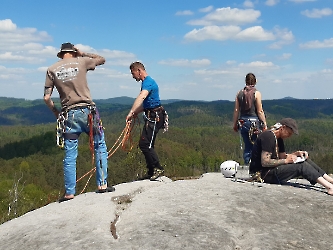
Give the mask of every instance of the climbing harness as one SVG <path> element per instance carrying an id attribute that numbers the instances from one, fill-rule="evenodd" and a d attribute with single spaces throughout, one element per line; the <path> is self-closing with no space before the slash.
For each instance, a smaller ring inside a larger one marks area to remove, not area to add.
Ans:
<path id="1" fill-rule="evenodd" d="M 168 131 L 169 126 L 169 122 L 168 115 L 163 106 L 160 106 L 160 107 L 150 110 L 149 109 L 144 112 L 143 113 L 143 118 L 147 128 L 151 122 L 153 125 L 153 131 L 151 139 L 149 146 L 149 149 L 151 149 L 155 133 L 157 124 L 160 120 L 159 112 L 161 111 L 163 115 L 164 119 L 162 129 L 163 127 L 163 133 Z M 155 116 L 156 117 L 152 117 L 152 112 Z"/>
<path id="2" fill-rule="evenodd" d="M 148 114 L 147 116 L 145 111 L 143 114 L 143 117 L 146 122 L 146 128 L 149 124 L 147 123 L 150 122 L 154 124 L 153 131 L 151 139 L 149 146 L 149 149 L 151 149 L 152 144 L 156 128 L 156 123 L 159 122 L 159 117 L 156 111 L 155 112 L 155 118 L 154 120 L 150 119 L 150 112 L 148 109 Z"/>
<path id="3" fill-rule="evenodd" d="M 264 123 L 261 121 L 259 121 L 259 125 L 257 120 L 248 119 L 251 123 L 250 127 L 249 128 L 248 137 L 249 135 L 249 140 L 253 145 L 255 141 L 254 139 L 253 141 L 253 135 L 256 135 L 256 137 L 261 133 L 263 132 L 262 128 L 264 127 Z M 244 119 L 239 119 L 238 121 L 238 125 L 240 137 L 241 139 L 241 135 L 240 128 L 244 125 L 245 121 Z M 242 142 L 241 144 L 241 150 L 242 148 Z"/>

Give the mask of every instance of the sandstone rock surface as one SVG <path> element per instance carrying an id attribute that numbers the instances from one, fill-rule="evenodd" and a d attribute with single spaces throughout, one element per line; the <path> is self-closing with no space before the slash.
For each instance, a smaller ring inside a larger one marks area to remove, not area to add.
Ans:
<path id="1" fill-rule="evenodd" d="M 0 249 L 10 250 L 63 249 L 165 249 L 308 249 L 333 249 L 333 197 L 328 195 L 321 186 L 311 186 L 299 180 L 288 185 L 274 185 L 244 182 L 226 178 L 220 173 L 206 173 L 199 179 L 172 181 L 166 177 L 162 177 L 157 181 L 140 181 L 116 185 L 116 191 L 112 193 L 97 194 L 92 192 L 76 196 L 73 200 L 61 203 L 55 202 L 0 225 Z"/>

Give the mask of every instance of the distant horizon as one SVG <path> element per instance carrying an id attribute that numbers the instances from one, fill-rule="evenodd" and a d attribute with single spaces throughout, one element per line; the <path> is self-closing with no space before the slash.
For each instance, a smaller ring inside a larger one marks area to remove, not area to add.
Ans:
<path id="1" fill-rule="evenodd" d="M 298 100 L 329 100 L 333 99 L 333 97 L 331 98 L 299 98 L 289 97 L 290 96 L 286 97 L 273 99 L 262 99 L 263 101 L 274 100 L 284 100 L 282 99 L 291 100 L 293 99 Z M 169 98 L 171 99 L 161 99 L 162 103 L 164 101 L 172 101 L 170 100 L 177 101 L 192 101 L 205 102 L 224 101 L 234 102 L 234 100 L 228 100 L 220 99 L 208 101 L 206 100 L 184 99 L 171 98 Z M 117 96 L 119 97 L 101 98 L 93 98 L 93 101 L 98 100 L 104 100 L 115 99 L 126 98 L 135 100 L 136 98 L 137 97 L 121 96 Z M 43 101 L 43 98 L 35 99 L 20 98 L 12 97 L 0 96 L 0 98 L 16 99 L 28 101 Z M 56 100 L 60 98 L 57 96 L 54 97 L 55 101 Z"/>

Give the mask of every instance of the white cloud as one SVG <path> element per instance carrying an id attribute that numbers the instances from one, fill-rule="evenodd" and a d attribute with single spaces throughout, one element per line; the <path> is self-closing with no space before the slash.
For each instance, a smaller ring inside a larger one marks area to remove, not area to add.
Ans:
<path id="1" fill-rule="evenodd" d="M 39 67 L 38 66 L 37 71 L 42 72 L 46 72 L 48 68 L 49 67 L 44 66 L 43 67 Z"/>
<path id="2" fill-rule="evenodd" d="M 20 28 L 14 23 L 9 19 L 0 20 L 0 61 L 5 61 L 18 64 L 23 63 L 34 64 L 46 61 L 45 57 L 55 56 L 57 51 L 53 46 L 45 46 L 41 44 L 41 42 L 50 41 L 53 39 L 44 31 L 39 31 L 35 28 Z"/>
<path id="3" fill-rule="evenodd" d="M 271 49 L 280 49 L 283 47 L 281 46 L 287 45 L 293 43 L 295 39 L 293 33 L 287 29 L 282 29 L 278 27 L 275 27 L 274 29 L 274 33 L 276 37 L 277 41 L 274 43 L 268 46 Z"/>
<path id="4" fill-rule="evenodd" d="M 226 61 L 226 64 L 229 65 L 233 65 L 237 63 L 237 61 L 233 60 L 230 60 Z"/>
<path id="5" fill-rule="evenodd" d="M 328 8 L 324 8 L 322 9 L 315 9 L 302 11 L 301 14 L 306 16 L 310 18 L 322 18 L 324 16 L 328 16 L 332 15 L 333 12 L 332 9 Z"/>
<path id="6" fill-rule="evenodd" d="M 195 70 L 194 73 L 200 75 L 219 75 L 228 74 L 231 72 L 227 70 L 211 70 L 203 69 L 201 70 Z"/>
<path id="7" fill-rule="evenodd" d="M 261 26 L 254 26 L 249 28 L 248 28 L 238 33 L 235 37 L 237 40 L 250 41 L 261 41 L 274 40 L 275 38 L 274 34 L 270 32 L 266 32 Z"/>
<path id="8" fill-rule="evenodd" d="M 159 64 L 166 65 L 175 66 L 180 67 L 178 66 L 185 67 L 198 67 L 207 66 L 211 64 L 210 60 L 206 59 L 189 60 L 187 59 L 171 59 L 167 60 L 163 60 L 159 62 Z"/>
<path id="9" fill-rule="evenodd" d="M 126 74 L 121 72 L 117 72 L 115 71 L 109 74 L 107 74 L 105 75 L 109 78 L 120 79 L 131 79 L 130 73 Z"/>
<path id="10" fill-rule="evenodd" d="M 3 31 L 12 31 L 16 30 L 17 27 L 16 24 L 14 24 L 10 19 L 6 19 L 4 20 L 0 20 L 0 32 Z"/>
<path id="11" fill-rule="evenodd" d="M 324 69 L 320 71 L 320 73 L 329 74 L 333 73 L 333 70 L 331 69 Z"/>
<path id="12" fill-rule="evenodd" d="M 57 55 L 58 51 L 57 49 L 52 46 L 44 46 L 40 44 L 36 44 L 36 47 L 31 47 L 31 48 L 27 50 L 27 53 L 32 55 L 36 55 L 40 56 L 40 55 L 53 57 Z M 29 48 L 29 44 L 26 45 L 28 46 L 23 46 L 23 48 Z"/>
<path id="13" fill-rule="evenodd" d="M 23 68 L 17 68 L 19 67 L 13 68 L 9 68 L 2 66 L 0 66 L 0 70 L 1 74 L 0 75 L 0 79 L 6 80 L 5 82 L 1 82 L 2 88 L 4 84 L 12 87 L 13 82 L 14 80 L 16 84 L 17 83 L 23 79 L 27 73 L 31 73 L 31 70 L 30 70 Z"/>
<path id="14" fill-rule="evenodd" d="M 244 66 L 249 67 L 265 68 L 269 68 L 278 67 L 274 65 L 275 64 L 271 62 L 255 61 L 254 62 L 248 63 L 243 63 L 239 64 L 239 66 L 244 67 Z"/>
<path id="15" fill-rule="evenodd" d="M 199 12 L 205 12 L 203 13 L 208 12 L 209 12 L 213 10 L 213 6 L 212 5 L 204 8 L 199 9 Z"/>
<path id="16" fill-rule="evenodd" d="M 96 53 L 96 50 L 90 46 L 81 44 L 75 44 L 77 45 L 73 45 L 80 50 L 80 51 L 90 53 Z"/>
<path id="17" fill-rule="evenodd" d="M 317 40 L 313 41 L 310 41 L 306 43 L 302 44 L 300 44 L 300 48 L 306 49 L 310 49 L 327 48 L 333 48 L 333 38 L 329 38 L 331 39 L 326 39 L 323 41 L 322 42 Z"/>
<path id="18" fill-rule="evenodd" d="M 39 31 L 35 28 L 18 28 L 9 18 L 4 20 L 0 20 L 0 51 L 13 51 L 21 49 L 24 44 L 33 42 L 52 41 L 51 37 L 44 31 Z"/>
<path id="19" fill-rule="evenodd" d="M 4 61 L 9 62 L 7 61 L 18 62 L 35 63 L 39 63 L 44 61 L 43 59 L 39 59 L 35 57 L 30 57 L 24 56 L 17 54 L 16 54 L 12 52 L 6 52 L 2 54 L 0 54 L 0 61 Z"/>
<path id="20" fill-rule="evenodd" d="M 183 11 L 177 11 L 175 15 L 180 16 L 184 16 L 191 15 L 195 14 L 191 11 L 189 10 L 185 10 Z"/>
<path id="21" fill-rule="evenodd" d="M 248 0 L 246 0 L 245 2 L 244 0 L 243 6 L 246 8 L 253 8 L 254 7 L 254 3 L 252 1 Z"/>
<path id="22" fill-rule="evenodd" d="M 224 24 L 222 23 L 236 25 L 250 23 L 257 21 L 261 14 L 260 11 L 255 10 L 251 9 L 242 9 L 226 7 L 227 8 L 219 8 L 200 19 L 187 21 L 187 24 L 194 25 L 209 25 Z"/>
<path id="23" fill-rule="evenodd" d="M 273 6 L 279 3 L 280 0 L 268 0 L 264 3 L 268 6 Z"/>
<path id="24" fill-rule="evenodd" d="M 113 65 L 124 66 L 128 68 L 131 63 L 138 60 L 135 54 L 128 52 L 124 51 L 114 50 L 102 49 L 104 50 L 97 51 L 97 53 L 106 58 L 106 64 L 111 65 Z"/>
<path id="25" fill-rule="evenodd" d="M 135 54 L 129 52 L 116 50 L 115 50 L 104 49 L 100 51 L 102 52 L 104 57 L 109 58 L 125 58 L 130 59 L 132 60 L 136 58 Z"/>
<path id="26" fill-rule="evenodd" d="M 277 27 L 274 28 L 273 31 L 266 31 L 260 26 L 255 26 L 247 28 L 243 30 L 238 26 L 207 26 L 200 29 L 194 29 L 186 34 L 185 33 L 184 39 L 190 41 L 198 41 L 213 40 L 222 41 L 227 40 L 250 41 L 268 41 L 277 40 L 274 44 L 270 45 L 270 49 L 276 49 L 280 48 L 284 45 L 290 44 L 294 41 L 294 37 L 291 31 L 289 31 L 286 29 L 281 29 Z"/>
<path id="27" fill-rule="evenodd" d="M 310 2 L 315 2 L 318 0 L 288 0 L 291 2 L 299 3 Z"/>
<path id="28" fill-rule="evenodd" d="M 115 65 L 128 67 L 132 62 L 137 61 L 137 58 L 135 54 L 129 52 L 116 50 L 103 49 L 99 50 L 91 47 L 88 45 L 79 44 L 75 45 L 80 51 L 90 53 L 94 53 L 98 54 L 102 56 L 106 59 L 106 64 L 111 65 Z"/>
<path id="29" fill-rule="evenodd" d="M 240 27 L 236 26 L 207 26 L 201 29 L 195 29 L 186 34 L 185 34 L 184 38 L 188 40 L 202 41 L 207 40 L 218 40 L 220 41 L 227 40 L 233 37 L 241 31 Z"/>
<path id="30" fill-rule="evenodd" d="M 275 35 L 276 33 L 277 38 L 288 42 L 293 42 L 294 40 L 294 36 L 291 31 L 290 31 L 287 29 L 286 28 L 282 29 L 278 27 L 275 27 L 274 30 Z"/>
<path id="31" fill-rule="evenodd" d="M 290 53 L 284 53 L 280 56 L 278 56 L 278 59 L 282 60 L 286 60 L 291 58 L 292 54 Z"/>

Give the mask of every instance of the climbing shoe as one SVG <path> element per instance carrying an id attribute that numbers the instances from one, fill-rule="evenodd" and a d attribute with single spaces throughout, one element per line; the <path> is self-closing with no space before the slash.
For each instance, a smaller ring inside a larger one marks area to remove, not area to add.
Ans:
<path id="1" fill-rule="evenodd" d="M 164 170 L 156 168 L 155 167 L 154 173 L 152 177 L 150 177 L 150 180 L 153 181 L 157 179 L 158 178 L 163 175 L 164 171 Z"/>

